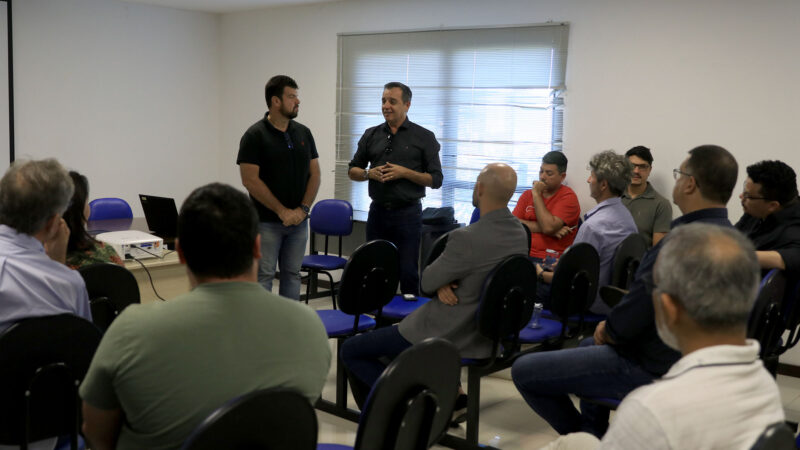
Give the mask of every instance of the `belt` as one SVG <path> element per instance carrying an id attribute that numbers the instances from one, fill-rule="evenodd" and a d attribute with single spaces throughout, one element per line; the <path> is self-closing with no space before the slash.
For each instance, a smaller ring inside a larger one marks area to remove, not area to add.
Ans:
<path id="1" fill-rule="evenodd" d="M 375 202 L 377 206 L 381 207 L 382 209 L 389 210 L 394 210 L 401 209 L 421 204 L 420 203 L 420 199 L 408 201 L 401 201 L 379 202 Z"/>

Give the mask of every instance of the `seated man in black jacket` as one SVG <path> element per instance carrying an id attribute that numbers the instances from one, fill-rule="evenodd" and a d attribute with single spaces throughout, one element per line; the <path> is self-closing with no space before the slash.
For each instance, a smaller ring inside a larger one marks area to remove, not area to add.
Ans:
<path id="1" fill-rule="evenodd" d="M 512 380 L 529 405 L 561 434 L 584 430 L 601 438 L 608 426 L 608 410 L 586 402 L 581 402 L 581 412 L 574 407 L 568 395 L 572 393 L 582 397 L 611 398 L 621 399 L 632 390 L 661 376 L 680 358 L 680 354 L 663 343 L 658 336 L 655 325 L 652 297 L 652 270 L 659 251 L 667 237 L 645 254 L 629 292 L 610 312 L 606 321 L 599 323 L 594 335 L 594 345 L 562 350 L 529 354 L 518 359 L 512 367 Z M 676 180 L 672 198 L 684 215 L 673 221 L 671 228 L 693 222 L 704 222 L 730 227 L 726 207 L 736 183 L 739 168 L 735 159 L 726 149 L 712 145 L 705 145 L 689 150 L 689 156 L 673 174 Z"/>
<path id="2" fill-rule="evenodd" d="M 748 177 L 745 181 L 743 191 L 740 195 L 744 214 L 735 226 L 750 238 L 756 247 L 759 264 L 764 269 L 778 268 L 786 271 L 795 277 L 800 274 L 800 204 L 795 173 L 792 168 L 780 161 L 765 160 L 747 167 Z"/>

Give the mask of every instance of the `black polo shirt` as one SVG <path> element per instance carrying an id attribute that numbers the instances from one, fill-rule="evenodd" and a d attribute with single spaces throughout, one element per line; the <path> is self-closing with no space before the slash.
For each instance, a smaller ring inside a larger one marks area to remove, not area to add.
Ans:
<path id="1" fill-rule="evenodd" d="M 286 208 L 293 209 L 300 206 L 305 193 L 310 175 L 310 160 L 318 158 L 313 136 L 307 127 L 290 119 L 287 131 L 283 132 L 275 128 L 267 119 L 267 113 L 264 118 L 251 126 L 241 138 L 237 164 L 246 163 L 259 165 L 259 178 L 264 182 L 271 192 Z M 280 222 L 278 215 L 251 196 L 261 222 Z"/>
<path id="2" fill-rule="evenodd" d="M 782 257 L 788 273 L 794 276 L 800 275 L 800 199 L 795 199 L 779 211 L 768 216 L 762 220 L 744 213 L 735 226 L 752 240 L 757 250 L 770 251 L 777 251 Z"/>
<path id="3" fill-rule="evenodd" d="M 367 129 L 359 141 L 356 153 L 349 164 L 349 168 L 356 167 L 366 169 L 368 164 L 372 167 L 380 166 L 389 162 L 418 172 L 429 173 L 432 177 L 432 188 L 436 189 L 441 187 L 443 177 L 439 155 L 440 146 L 435 137 L 434 133 L 406 119 L 393 136 L 387 123 Z M 378 204 L 395 203 L 411 203 L 425 196 L 425 187 L 406 179 L 401 179 L 383 183 L 369 179 L 369 196 Z"/>

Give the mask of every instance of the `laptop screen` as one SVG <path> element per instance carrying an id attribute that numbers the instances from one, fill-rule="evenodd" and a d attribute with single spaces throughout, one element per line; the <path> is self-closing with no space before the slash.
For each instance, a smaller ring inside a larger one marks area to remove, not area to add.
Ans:
<path id="1" fill-rule="evenodd" d="M 160 237 L 166 239 L 173 239 L 177 234 L 177 223 L 178 213 L 174 199 L 170 198 L 139 194 L 140 201 L 143 209 L 149 230 Z"/>

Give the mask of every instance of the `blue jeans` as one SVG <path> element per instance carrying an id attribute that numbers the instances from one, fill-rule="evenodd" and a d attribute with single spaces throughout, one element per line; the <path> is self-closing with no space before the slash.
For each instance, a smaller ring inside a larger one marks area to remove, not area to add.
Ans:
<path id="1" fill-rule="evenodd" d="M 353 395 L 358 405 L 362 407 L 372 387 L 383 372 L 389 362 L 395 358 L 406 349 L 413 345 L 400 334 L 397 326 L 388 326 L 348 338 L 343 344 L 339 356 L 347 369 Z"/>
<path id="2" fill-rule="evenodd" d="M 304 220 L 299 225 L 286 227 L 279 222 L 263 222 L 259 223 L 262 257 L 259 265 L 258 276 L 258 281 L 267 291 L 272 291 L 272 284 L 276 271 L 276 265 L 279 264 L 280 278 L 279 295 L 292 299 L 299 300 L 301 280 L 300 271 L 308 237 L 308 221 Z"/>
<path id="3" fill-rule="evenodd" d="M 512 378 L 517 388 L 531 408 L 551 425 L 560 434 L 583 431 L 602 437 L 608 427 L 608 409 L 582 400 L 580 413 L 567 395 L 571 393 L 580 397 L 609 398 L 621 399 L 635 388 L 652 382 L 656 377 L 633 362 L 621 356 L 609 345 L 583 345 L 577 348 L 537 353 L 522 356 L 512 365 Z"/>
<path id="4" fill-rule="evenodd" d="M 418 265 L 420 241 L 420 232 L 422 224 L 421 217 L 421 204 L 416 204 L 396 209 L 386 209 L 373 202 L 370 207 L 366 230 L 366 240 L 382 239 L 390 241 L 398 248 L 400 264 L 400 287 L 403 294 L 419 295 L 419 282 Z"/>

